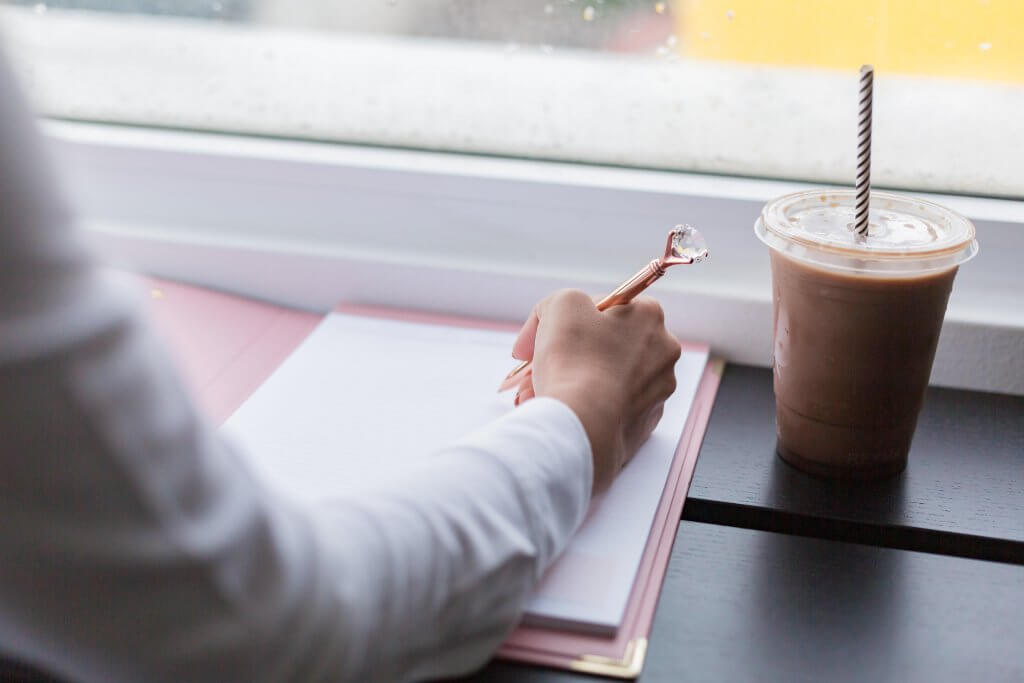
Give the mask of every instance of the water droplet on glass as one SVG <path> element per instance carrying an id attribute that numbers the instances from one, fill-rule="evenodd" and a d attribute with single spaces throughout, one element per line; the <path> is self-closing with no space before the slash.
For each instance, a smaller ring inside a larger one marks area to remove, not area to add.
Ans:
<path id="1" fill-rule="evenodd" d="M 663 14 L 666 12 L 667 6 L 665 2 L 658 2 L 654 4 L 654 9 L 657 14 Z"/>
<path id="2" fill-rule="evenodd" d="M 34 13 L 37 15 L 42 15 L 46 13 L 47 9 L 47 5 L 43 3 L 37 3 L 33 8 Z"/>
<path id="3" fill-rule="evenodd" d="M 594 20 L 596 12 L 594 7 L 588 5 L 584 8 L 582 12 L 582 16 L 583 20 L 589 22 Z"/>
<path id="4" fill-rule="evenodd" d="M 546 4 L 543 11 L 547 15 L 552 15 L 554 12 L 555 7 L 551 4 Z"/>
<path id="5" fill-rule="evenodd" d="M 676 226 L 673 231 L 672 244 L 672 256 L 690 260 L 694 262 L 700 262 L 708 258 L 709 254 L 706 242 L 700 231 L 690 225 L 682 224 Z"/>
<path id="6" fill-rule="evenodd" d="M 986 51 L 990 50 L 992 46 L 992 42 L 983 42 L 978 45 L 979 50 Z"/>
<path id="7" fill-rule="evenodd" d="M 735 14 L 733 10 L 729 9 L 726 13 L 726 17 L 728 20 L 732 20 L 734 18 Z"/>

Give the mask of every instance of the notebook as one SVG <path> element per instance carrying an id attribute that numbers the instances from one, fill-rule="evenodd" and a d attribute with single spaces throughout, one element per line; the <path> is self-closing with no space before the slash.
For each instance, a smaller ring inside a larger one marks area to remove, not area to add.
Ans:
<path id="1" fill-rule="evenodd" d="M 215 316 L 223 326 L 234 297 L 162 281 L 150 281 L 157 317 L 174 330 L 175 346 L 193 357 L 206 346 L 218 352 L 227 369 L 213 373 L 208 361 L 197 393 L 218 395 L 225 436 L 238 442 L 255 475 L 271 488 L 300 505 L 337 497 L 370 481 L 384 482 L 415 458 L 420 458 L 513 408 L 510 394 L 496 394 L 496 383 L 511 367 L 510 349 L 518 326 L 359 307 L 343 307 L 321 318 L 240 299 L 234 307 L 236 341 L 196 342 L 205 325 L 186 325 L 186 319 Z M 527 603 L 523 623 L 501 650 L 501 656 L 600 674 L 631 678 L 639 673 L 656 600 L 717 383 L 716 363 L 710 363 L 706 346 L 686 344 L 676 369 L 677 387 L 654 434 L 605 494 L 595 499 L 581 528 Z"/>

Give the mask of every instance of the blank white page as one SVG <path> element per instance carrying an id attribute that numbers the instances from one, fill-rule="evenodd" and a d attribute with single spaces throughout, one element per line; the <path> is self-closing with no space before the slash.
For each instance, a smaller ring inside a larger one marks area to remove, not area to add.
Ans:
<path id="1" fill-rule="evenodd" d="M 514 333 L 423 324 L 331 313 L 227 421 L 222 430 L 239 444 L 255 475 L 267 486 L 301 505 L 340 497 L 400 472 L 411 459 L 424 457 L 512 409 L 511 394 L 496 394 L 496 385 L 514 363 L 510 356 Z M 707 353 L 686 351 L 676 366 L 678 385 L 655 432 L 605 494 L 593 500 L 589 514 L 564 554 L 548 573 L 526 607 L 525 620 L 592 632 L 612 633 L 621 622 L 681 433 L 707 360 Z"/>

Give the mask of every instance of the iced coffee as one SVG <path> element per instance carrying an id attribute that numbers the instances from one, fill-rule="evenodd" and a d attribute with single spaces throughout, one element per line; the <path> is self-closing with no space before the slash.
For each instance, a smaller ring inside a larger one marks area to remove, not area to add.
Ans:
<path id="1" fill-rule="evenodd" d="M 824 477 L 879 478 L 903 471 L 928 381 L 947 303 L 958 267 L 977 253 L 974 226 L 965 218 L 932 202 L 881 192 L 872 192 L 867 236 L 858 236 L 853 229 L 853 191 L 802 192 L 769 202 L 755 226 L 756 233 L 770 248 L 773 289 L 773 371 L 777 418 L 777 452 L 784 460 L 801 469 Z"/>

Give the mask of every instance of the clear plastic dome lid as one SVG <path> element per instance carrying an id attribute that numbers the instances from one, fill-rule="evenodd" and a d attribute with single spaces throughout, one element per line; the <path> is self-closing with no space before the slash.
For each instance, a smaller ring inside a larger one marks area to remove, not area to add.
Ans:
<path id="1" fill-rule="evenodd" d="M 851 190 L 812 190 L 785 196 L 766 204 L 754 228 L 758 237 L 772 248 L 804 261 L 832 269 L 888 274 L 931 272 L 959 265 L 977 254 L 974 225 L 966 218 L 933 202 L 886 192 L 871 192 L 868 235 L 862 237 L 854 230 L 855 192 Z"/>

